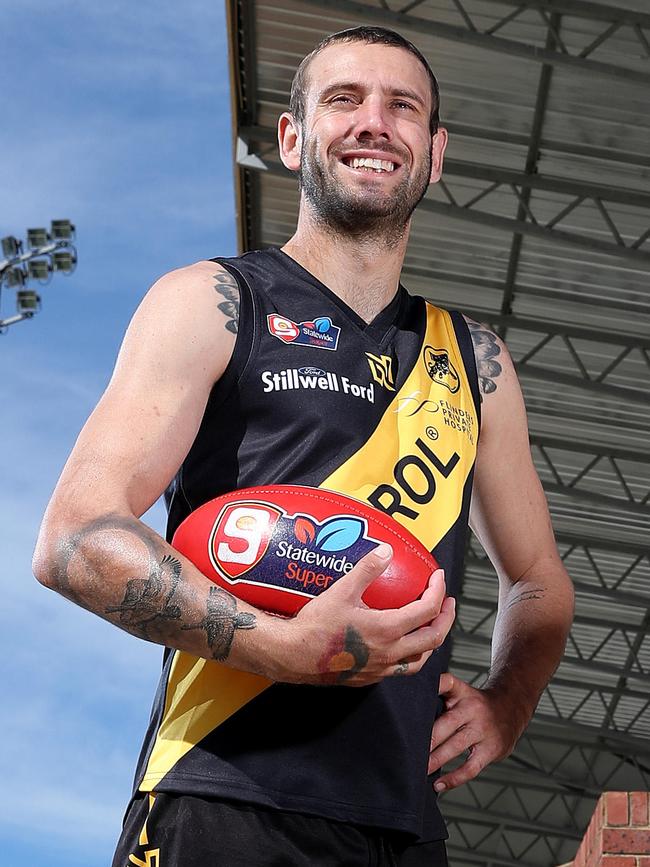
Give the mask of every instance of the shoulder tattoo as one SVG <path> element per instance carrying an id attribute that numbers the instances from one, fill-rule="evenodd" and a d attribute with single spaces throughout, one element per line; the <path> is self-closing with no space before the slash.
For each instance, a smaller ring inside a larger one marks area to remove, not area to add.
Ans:
<path id="1" fill-rule="evenodd" d="M 237 333 L 239 321 L 240 297 L 238 284 L 234 277 L 228 272 L 224 270 L 214 274 L 215 286 L 215 290 L 226 299 L 218 304 L 218 308 L 224 313 L 227 318 L 225 326 L 231 333 Z"/>
<path id="2" fill-rule="evenodd" d="M 485 394 L 493 393 L 497 387 L 496 380 L 502 372 L 502 366 L 496 359 L 501 353 L 498 337 L 484 325 L 478 323 L 468 318 L 467 321 L 474 348 L 481 398 Z"/>

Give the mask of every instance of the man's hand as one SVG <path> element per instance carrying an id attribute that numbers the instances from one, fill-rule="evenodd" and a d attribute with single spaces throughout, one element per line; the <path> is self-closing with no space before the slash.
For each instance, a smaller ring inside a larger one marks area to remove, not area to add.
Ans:
<path id="1" fill-rule="evenodd" d="M 427 588 L 419 599 L 398 609 L 374 610 L 364 604 L 361 597 L 366 589 L 387 567 L 392 553 L 389 546 L 381 546 L 361 560 L 347 575 L 342 577 L 324 593 L 309 602 L 294 619 L 286 621 L 280 635 L 279 671 L 273 673 L 273 678 L 284 682 L 362 686 L 377 683 L 386 677 L 416 674 L 445 639 L 453 623 L 455 612 L 455 600 L 445 596 L 444 572 L 440 569 L 432 574 Z"/>
<path id="2" fill-rule="evenodd" d="M 445 698 L 446 711 L 435 722 L 432 732 L 429 766 L 429 773 L 433 773 L 451 760 L 469 750 L 469 755 L 465 762 L 453 771 L 440 777 L 433 787 L 439 792 L 454 788 L 475 778 L 486 766 L 511 754 L 528 721 L 520 708 L 513 707 L 497 689 L 477 689 L 448 673 L 443 673 L 440 680 L 439 694 Z"/>

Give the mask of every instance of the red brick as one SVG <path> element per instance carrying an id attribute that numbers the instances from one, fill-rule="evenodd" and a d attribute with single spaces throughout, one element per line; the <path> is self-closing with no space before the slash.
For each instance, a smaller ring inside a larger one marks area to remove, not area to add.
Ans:
<path id="1" fill-rule="evenodd" d="M 650 867 L 650 857 L 647 857 L 641 856 L 637 858 L 638 863 L 638 867 Z"/>
<path id="2" fill-rule="evenodd" d="M 650 830 L 630 829 L 615 829 L 605 828 L 602 833 L 603 835 L 603 844 L 602 848 L 603 854 L 650 854 Z"/>
<path id="3" fill-rule="evenodd" d="M 604 855 L 600 861 L 600 867 L 637 867 L 637 858 L 633 855 Z"/>
<path id="4" fill-rule="evenodd" d="M 637 826 L 647 826 L 649 823 L 648 808 L 648 792 L 631 792 L 630 797 L 631 824 Z"/>
<path id="5" fill-rule="evenodd" d="M 628 798 L 626 792 L 610 792 L 606 794 L 606 825 L 611 826 L 627 826 L 629 823 Z"/>

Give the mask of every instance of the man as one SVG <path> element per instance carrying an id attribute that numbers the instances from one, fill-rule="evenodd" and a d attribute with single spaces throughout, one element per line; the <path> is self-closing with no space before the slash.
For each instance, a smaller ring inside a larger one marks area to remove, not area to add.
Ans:
<path id="1" fill-rule="evenodd" d="M 399 283 L 412 211 L 440 175 L 448 133 L 438 125 L 438 85 L 421 53 L 399 35 L 379 28 L 358 28 L 331 36 L 303 61 L 294 79 L 290 111 L 279 118 L 279 151 L 285 167 L 299 174 L 301 197 L 297 231 L 281 250 L 255 252 L 235 259 L 203 261 L 166 275 L 149 290 L 129 328 L 109 387 L 81 433 L 48 508 L 35 554 L 35 573 L 41 582 L 135 635 L 166 646 L 163 673 L 113 867 L 131 865 L 445 865 L 444 831 L 435 793 L 460 785 L 512 750 L 561 657 L 572 616 L 573 592 L 556 550 L 543 492 L 531 462 L 523 403 L 511 360 L 502 342 L 485 328 L 408 295 Z M 266 615 L 217 588 L 138 519 L 165 490 L 169 512 L 168 539 L 191 510 L 227 490 L 268 482 L 319 485 L 366 500 L 413 531 L 442 563 L 421 599 L 396 611 L 372 612 L 360 602 L 364 588 L 388 565 L 391 550 L 378 549 L 290 621 Z M 489 681 L 477 690 L 446 673 L 442 644 L 451 626 L 472 488 L 471 523 L 500 575 L 500 600 Z M 310 389 L 307 368 L 335 376 L 340 389 Z M 468 751 L 468 757 L 455 771 L 439 776 L 441 766 Z M 288 389 L 286 370 L 303 371 L 301 387 Z"/>

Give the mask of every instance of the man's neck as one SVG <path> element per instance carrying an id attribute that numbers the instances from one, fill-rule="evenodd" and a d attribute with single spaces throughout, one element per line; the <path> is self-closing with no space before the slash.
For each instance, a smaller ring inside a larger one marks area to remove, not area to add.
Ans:
<path id="1" fill-rule="evenodd" d="M 401 239 L 390 247 L 381 239 L 369 239 L 365 241 L 333 234 L 300 216 L 296 232 L 290 240 L 282 247 L 283 251 L 316 277 L 367 322 L 372 321 L 392 300 L 397 290 L 408 238 L 408 227 Z"/>

